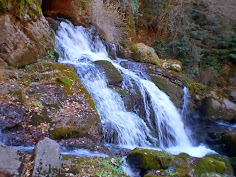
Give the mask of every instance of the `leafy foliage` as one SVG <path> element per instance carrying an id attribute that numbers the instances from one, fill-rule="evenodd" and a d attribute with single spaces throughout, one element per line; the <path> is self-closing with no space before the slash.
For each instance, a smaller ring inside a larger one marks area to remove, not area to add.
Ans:
<path id="1" fill-rule="evenodd" d="M 98 164 L 98 166 L 102 167 L 103 170 L 101 171 L 96 172 L 95 175 L 100 177 L 100 176 L 102 177 L 111 176 L 109 177 L 114 176 L 127 176 L 124 172 L 122 168 L 124 162 L 123 161 L 123 160 L 118 157 L 111 157 L 113 158 L 105 159 L 101 159 L 102 164 Z"/>

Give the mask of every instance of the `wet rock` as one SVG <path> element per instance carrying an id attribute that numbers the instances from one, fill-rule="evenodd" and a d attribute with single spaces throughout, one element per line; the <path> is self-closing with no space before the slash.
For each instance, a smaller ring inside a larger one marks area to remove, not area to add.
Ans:
<path id="1" fill-rule="evenodd" d="M 180 102 L 183 95 L 181 87 L 176 84 L 173 83 L 167 78 L 156 75 L 151 75 L 151 79 L 159 89 L 166 93 L 170 98 L 172 100 L 176 107 L 180 108 L 181 104 Z"/>
<path id="2" fill-rule="evenodd" d="M 107 80 L 108 78 L 108 83 L 109 85 L 113 85 L 120 86 L 120 85 L 123 80 L 123 78 L 119 71 L 108 61 L 102 60 L 98 61 L 96 61 L 95 64 L 101 67 L 104 71 L 106 75 Z"/>
<path id="3" fill-rule="evenodd" d="M 24 157 L 25 159 L 25 154 L 22 152 L 14 148 L 6 146 L 0 145 L 0 176 L 20 176 L 23 165 Z"/>
<path id="4" fill-rule="evenodd" d="M 137 43 L 130 47 L 131 51 L 132 51 L 131 55 L 134 59 L 135 61 L 147 63 L 154 64 L 156 65 L 160 63 L 159 58 L 156 53 L 154 49 L 142 43 Z"/>
<path id="5" fill-rule="evenodd" d="M 37 0 L 33 0 L 32 2 L 26 1 L 24 3 L 20 1 L 16 3 L 11 2 L 13 1 L 8 1 L 7 13 L 3 13 L 0 17 L 0 24 L 1 28 L 0 37 L 0 47 L 1 45 L 0 54 L 0 58 L 9 65 L 16 67 L 22 67 L 26 65 L 34 62 L 41 57 L 45 55 L 47 51 L 53 49 L 53 40 L 51 37 L 51 31 L 47 21 L 42 15 L 41 9 L 39 4 Z"/>
<path id="6" fill-rule="evenodd" d="M 55 177 L 61 173 L 62 163 L 62 158 L 59 144 L 58 144 L 54 141 L 48 138 L 44 138 L 46 139 L 39 141 L 34 150 L 33 156 L 34 160 L 34 164 L 32 176 L 34 177 L 39 176 L 44 176 Z"/>
<path id="7" fill-rule="evenodd" d="M 235 157 L 236 155 L 236 130 L 232 130 L 232 131 L 226 133 L 225 138 L 226 147 L 228 150 L 228 155 L 231 157 Z"/>

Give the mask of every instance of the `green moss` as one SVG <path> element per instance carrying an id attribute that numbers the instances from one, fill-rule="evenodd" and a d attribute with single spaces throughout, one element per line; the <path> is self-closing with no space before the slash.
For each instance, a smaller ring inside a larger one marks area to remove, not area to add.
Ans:
<path id="1" fill-rule="evenodd" d="M 132 51 L 131 55 L 134 59 L 135 60 L 139 62 L 143 62 L 152 64 L 160 66 L 160 60 L 156 53 L 154 49 L 142 43 L 138 43 L 133 45 L 130 47 L 131 53 Z"/>
<path id="2" fill-rule="evenodd" d="M 16 91 L 15 90 L 14 95 L 16 95 L 18 97 L 18 101 L 22 103 L 24 102 L 25 96 L 21 89 L 20 89 Z"/>
<path id="3" fill-rule="evenodd" d="M 190 155 L 186 153 L 181 153 L 178 155 L 186 159 L 190 157 Z"/>
<path id="4" fill-rule="evenodd" d="M 50 138 L 55 139 L 60 139 L 75 138 L 80 137 L 82 133 L 81 132 L 78 128 L 78 130 L 74 130 L 71 128 L 67 128 L 61 127 L 59 128 L 54 128 L 54 129 L 49 131 L 50 137 Z"/>
<path id="5" fill-rule="evenodd" d="M 143 177 L 156 177 L 158 176 L 154 175 L 147 174 Z"/>
<path id="6" fill-rule="evenodd" d="M 31 123 L 33 126 L 37 126 L 41 124 L 42 123 L 46 123 L 44 122 L 49 123 L 51 122 L 51 118 L 48 117 L 48 114 L 46 109 L 43 109 L 38 116 L 38 113 L 34 112 L 31 113 Z"/>
<path id="7" fill-rule="evenodd" d="M 83 11 L 88 11 L 90 8 L 90 1 L 88 0 L 83 0 L 85 1 L 80 1 L 80 2 L 77 8 L 79 15 L 82 15 Z"/>
<path id="8" fill-rule="evenodd" d="M 176 176 L 181 177 L 186 177 L 190 176 L 188 175 L 190 171 L 190 169 L 184 169 L 178 168 L 173 171 L 176 173 Z"/>
<path id="9" fill-rule="evenodd" d="M 18 9 L 18 17 L 21 18 L 26 14 L 28 14 L 29 15 L 31 19 L 35 19 L 37 16 L 42 15 L 42 11 L 39 3 L 37 0 L 13 0 L 13 5 L 17 7 Z M 37 5 L 36 6 L 36 10 L 29 7 L 33 4 Z"/>
<path id="10" fill-rule="evenodd" d="M 118 92 L 122 98 L 125 97 L 126 94 L 127 96 L 128 92 L 129 91 L 122 89 L 120 90 L 115 90 Z"/>
<path id="11" fill-rule="evenodd" d="M 8 0 L 0 0 L 0 9 L 2 12 L 6 12 L 8 9 Z"/>
<path id="12" fill-rule="evenodd" d="M 195 166 L 194 167 L 194 168 L 196 175 L 200 176 L 201 174 L 206 173 L 218 173 L 223 174 L 226 170 L 227 168 L 224 162 L 219 161 L 209 157 L 203 157 L 205 158 L 197 159 Z"/>
<path id="13" fill-rule="evenodd" d="M 64 84 L 66 86 L 71 87 L 71 81 L 67 78 L 69 77 L 63 76 L 59 78 L 58 78 L 60 82 Z"/>
<path id="14" fill-rule="evenodd" d="M 212 155 L 208 155 L 205 157 L 209 157 L 225 163 L 225 164 L 227 168 L 227 171 L 226 169 L 225 173 L 230 175 L 233 174 L 233 169 L 230 161 L 229 158 L 223 156 L 219 154 L 210 154 Z"/>
<path id="15" fill-rule="evenodd" d="M 53 69 L 51 70 L 58 70 L 59 72 L 54 74 L 55 77 L 66 77 L 70 80 L 71 86 L 72 87 L 64 87 L 64 92 L 67 94 L 71 94 L 72 96 L 73 92 L 72 89 L 75 88 L 79 90 L 79 93 L 77 94 L 84 94 L 85 101 L 92 107 L 90 108 L 96 109 L 95 106 L 95 105 L 91 96 L 81 82 L 78 77 L 73 67 L 69 65 L 65 65 L 58 63 L 51 65 L 50 64 L 46 67 Z M 78 87 L 76 83 L 79 83 L 79 85 Z"/>
<path id="16" fill-rule="evenodd" d="M 72 156 L 62 156 L 63 158 L 63 160 L 67 160 L 75 158 Z"/>
<path id="17" fill-rule="evenodd" d="M 101 158 L 101 163 L 96 165 L 102 169 L 102 171 L 98 171 L 94 174 L 97 176 L 108 176 L 109 173 L 109 176 L 121 176 L 125 177 L 127 176 L 124 172 L 122 167 L 124 162 L 123 161 L 121 158 L 115 156 L 108 158 Z"/>
<path id="18" fill-rule="evenodd" d="M 162 169 L 166 169 L 172 164 L 173 156 L 170 154 L 166 152 L 162 151 L 157 151 L 146 149 L 140 149 L 136 148 L 130 152 L 127 157 L 127 159 L 128 163 L 135 167 L 140 169 L 149 170 L 153 169 L 155 170 Z"/>
<path id="19" fill-rule="evenodd" d="M 83 170 L 82 169 L 80 165 L 78 165 L 76 171 L 77 169 L 78 174 L 79 173 Z"/>
<path id="20" fill-rule="evenodd" d="M 30 102 L 30 105 L 35 106 L 41 108 L 43 107 L 42 103 L 39 101 L 34 101 Z"/>

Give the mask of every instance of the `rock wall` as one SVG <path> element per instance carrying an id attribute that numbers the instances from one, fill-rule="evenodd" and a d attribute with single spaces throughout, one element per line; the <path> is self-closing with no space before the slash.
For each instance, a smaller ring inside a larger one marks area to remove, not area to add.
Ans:
<path id="1" fill-rule="evenodd" d="M 6 63 L 11 66 L 18 67 L 22 67 L 26 65 L 34 62 L 41 57 L 46 55 L 47 51 L 53 50 L 54 46 L 51 32 L 49 25 L 45 18 L 43 17 L 39 2 L 35 0 L 31 2 L 24 0 L 16 1 L 10 0 L 5 2 L 6 4 L 1 3 L 0 22 L 1 29 L 0 34 L 0 61 L 2 64 Z"/>
<path id="2" fill-rule="evenodd" d="M 70 20 L 74 23 L 77 24 L 79 23 L 85 26 L 89 26 L 88 21 L 88 13 L 90 4 L 90 0 L 44 0 L 42 3 L 42 7 L 44 16 L 46 17 L 50 17 L 54 18 L 59 17 L 66 18 Z"/>

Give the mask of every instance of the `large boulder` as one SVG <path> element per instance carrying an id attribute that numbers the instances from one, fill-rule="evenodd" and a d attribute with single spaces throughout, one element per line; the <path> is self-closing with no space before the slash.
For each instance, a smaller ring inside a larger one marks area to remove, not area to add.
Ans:
<path id="1" fill-rule="evenodd" d="M 60 64 L 41 60 L 43 61 L 28 65 L 20 70 L 12 67 L 6 68 L 4 72 L 4 81 L 0 83 L 0 122 L 2 133 L 0 137 L 0 141 L 2 140 L 8 145 L 31 145 L 35 144 L 39 141 L 48 136 L 53 139 L 59 140 L 62 145 L 66 146 L 66 145 L 93 149 L 97 147 L 101 139 L 101 135 L 102 127 L 100 119 L 91 96 L 81 82 L 72 66 Z"/>
<path id="2" fill-rule="evenodd" d="M 201 176 L 201 174 L 208 173 L 218 173 L 222 174 L 226 172 L 227 168 L 225 162 L 219 161 L 210 157 L 205 157 L 203 158 L 199 158 L 195 159 L 194 165 L 193 166 L 195 173 L 197 176 Z"/>
<path id="3" fill-rule="evenodd" d="M 34 164 L 32 176 L 34 177 L 39 176 L 43 176 L 54 177 L 58 176 L 61 172 L 62 164 L 62 158 L 59 144 L 52 140 L 48 138 L 44 138 L 46 139 L 39 141 L 34 150 L 34 155 L 33 153 L 34 159 Z"/>
<path id="4" fill-rule="evenodd" d="M 147 63 L 154 64 L 156 65 L 160 63 L 159 58 L 156 53 L 154 49 L 142 43 L 138 43 L 133 45 L 130 47 L 131 53 L 132 51 L 131 55 L 135 61 Z"/>
<path id="5" fill-rule="evenodd" d="M 14 148 L 6 146 L 0 145 L 0 175 L 1 177 L 10 176 L 20 176 L 21 171 L 23 166 L 23 162 L 25 157 L 25 154 L 22 152 Z"/>
<path id="6" fill-rule="evenodd" d="M 173 157 L 172 155 L 166 152 L 162 151 L 156 151 L 152 150 L 135 148 L 135 149 L 130 152 L 127 157 L 127 161 L 131 166 L 141 170 L 146 170 L 144 171 L 155 169 L 153 170 L 163 169 L 167 169 L 171 164 Z"/>
<path id="7" fill-rule="evenodd" d="M 53 44 L 53 40 L 51 37 L 51 31 L 48 23 L 43 16 L 38 0 L 28 1 L 23 0 L 17 1 L 8 0 L 3 8 L 4 3 L 1 3 L 0 22 L 1 29 L 0 34 L 0 61 L 3 61 L 9 65 L 16 67 L 22 67 L 26 65 L 34 62 L 41 57 L 45 55 L 48 50 L 53 50 L 54 46 Z"/>
<path id="8" fill-rule="evenodd" d="M 208 156 L 203 158 L 198 158 L 189 156 L 188 154 L 182 153 L 179 155 L 172 155 L 164 151 L 159 151 L 144 149 L 136 148 L 130 152 L 127 156 L 127 160 L 128 164 L 132 167 L 140 170 L 142 176 L 167 176 L 171 174 L 175 174 L 177 176 L 203 176 L 206 174 L 213 174 L 217 173 L 221 175 L 229 175 L 229 176 L 233 175 L 233 171 L 230 162 L 227 158 L 217 154 Z"/>
<path id="9" fill-rule="evenodd" d="M 123 79 L 123 78 L 120 72 L 113 66 L 111 62 L 103 60 L 98 60 L 100 61 L 96 61 L 95 64 L 97 65 L 105 72 L 107 80 L 108 80 L 108 84 L 110 85 L 114 85 L 118 86 L 122 83 Z"/>
<path id="10" fill-rule="evenodd" d="M 199 109 L 202 115 L 207 118 L 214 120 L 223 120 L 225 121 L 236 122 L 236 104 L 232 102 L 226 98 L 220 98 L 214 94 L 213 95 L 212 93 L 213 97 L 211 96 L 204 98 L 201 102 L 202 104 Z"/>
<path id="11" fill-rule="evenodd" d="M 52 17 L 52 18 L 56 17 L 60 17 L 67 18 L 73 22 L 82 24 L 86 26 L 90 26 L 88 24 L 88 14 L 90 6 L 90 0 L 45 0 L 42 2 L 42 6 L 43 12 L 45 17 Z"/>

